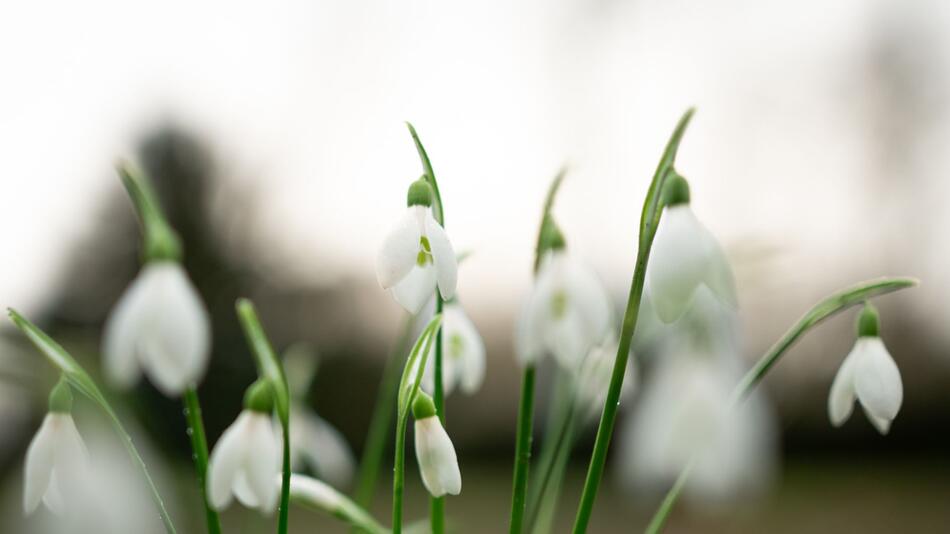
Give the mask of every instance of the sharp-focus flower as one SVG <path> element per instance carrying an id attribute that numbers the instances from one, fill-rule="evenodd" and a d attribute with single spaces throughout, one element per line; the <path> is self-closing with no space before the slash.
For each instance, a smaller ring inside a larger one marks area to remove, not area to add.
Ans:
<path id="1" fill-rule="evenodd" d="M 42 501 L 48 509 L 57 514 L 64 514 L 68 502 L 83 494 L 88 465 L 88 454 L 70 412 L 72 403 L 72 397 L 67 384 L 62 381 L 52 391 L 50 397 L 50 410 L 45 417 L 41 426 L 28 447 L 26 458 L 23 502 L 24 510 L 27 514 L 32 513 Z"/>
<path id="2" fill-rule="evenodd" d="M 851 415 L 855 401 L 859 401 L 866 415 L 881 434 L 887 434 L 902 404 L 903 392 L 901 377 L 897 366 L 878 334 L 879 329 L 876 309 L 867 304 L 859 319 L 859 336 L 850 352 L 843 361 L 833 382 L 828 401 L 829 415 L 833 426 L 841 426 Z"/>
<path id="3" fill-rule="evenodd" d="M 457 281 L 457 260 L 452 246 L 445 231 L 432 215 L 430 186 L 423 178 L 413 183 L 409 189 L 408 210 L 385 239 L 377 257 L 376 268 L 378 281 L 382 288 L 390 291 L 396 301 L 412 314 L 417 314 L 438 286 L 442 298 L 448 300 L 454 295 Z"/>
<path id="4" fill-rule="evenodd" d="M 121 387 L 130 387 L 138 380 L 143 368 L 155 386 L 168 396 L 177 396 L 187 387 L 197 383 L 201 378 L 208 363 L 210 347 L 210 317 L 198 294 L 181 265 L 172 261 L 157 261 L 146 264 L 116 305 L 106 322 L 103 346 L 105 370 L 112 382 Z"/>
<path id="5" fill-rule="evenodd" d="M 562 367 L 571 371 L 575 370 L 589 350 L 604 339 L 608 331 L 611 312 L 607 293 L 594 273 L 570 258 L 564 248 L 556 248 L 547 253 L 540 268 L 534 285 L 521 313 L 516 334 L 516 353 L 521 365 L 532 364 L 545 354 L 553 354 Z"/>
<path id="6" fill-rule="evenodd" d="M 701 286 L 706 286 L 721 300 L 732 307 L 736 306 L 735 286 L 732 272 L 725 255 L 714 237 L 698 220 L 689 205 L 689 189 L 685 179 L 675 174 L 666 185 L 666 204 L 653 243 L 647 274 L 652 304 L 659 318 L 666 323 L 674 322 L 689 308 L 696 290 Z"/>
<path id="7" fill-rule="evenodd" d="M 215 446 L 209 461 L 207 484 L 208 500 L 214 508 L 220 510 L 229 505 L 233 494 L 246 506 L 256 508 L 265 513 L 271 513 L 276 506 L 278 492 L 274 482 L 280 471 L 281 455 L 281 439 L 272 423 L 271 414 L 273 403 L 268 383 L 260 381 L 250 387 L 245 398 L 245 408 L 231 426 L 226 429 Z"/>
<path id="8" fill-rule="evenodd" d="M 413 404 L 413 414 L 415 421 L 415 449 L 422 480 L 429 493 L 436 498 L 446 494 L 457 495 L 461 492 L 461 477 L 454 445 L 437 417 L 434 404 L 429 396 L 420 391 Z"/>
<path id="9" fill-rule="evenodd" d="M 474 325 L 457 302 L 452 301 L 445 304 L 443 309 L 442 332 L 443 362 L 443 390 L 446 395 L 450 394 L 458 384 L 464 393 L 473 394 L 480 388 L 484 380 L 486 367 L 486 352 L 483 340 Z M 428 391 L 432 391 L 434 387 L 434 350 L 430 350 L 422 386 Z"/>
<path id="10" fill-rule="evenodd" d="M 614 365 L 619 349 L 619 343 L 612 331 L 604 342 L 592 348 L 581 364 L 577 377 L 577 409 L 582 418 L 589 421 L 601 413 L 611 381 Z M 632 355 L 628 360 L 626 372 L 621 391 L 620 400 L 630 399 L 635 390 L 637 379 Z"/>

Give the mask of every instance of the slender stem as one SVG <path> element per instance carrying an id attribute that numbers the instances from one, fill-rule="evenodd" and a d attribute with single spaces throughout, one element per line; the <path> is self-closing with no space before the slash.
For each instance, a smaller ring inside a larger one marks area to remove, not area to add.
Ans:
<path id="1" fill-rule="evenodd" d="M 291 475 L 290 456 L 290 444 L 289 425 L 282 423 L 283 447 L 282 474 L 281 491 L 279 510 L 278 534 L 287 534 L 289 516 L 290 492 L 290 479 Z"/>
<path id="2" fill-rule="evenodd" d="M 383 372 L 360 464 L 358 483 L 354 498 L 361 507 L 368 508 L 372 504 L 376 483 L 389 437 L 389 429 L 393 419 L 394 412 L 393 407 L 396 403 L 400 377 L 405 362 L 400 356 L 404 353 L 410 338 L 414 321 L 412 315 L 407 315 L 399 337 L 394 345 Z"/>
<path id="3" fill-rule="evenodd" d="M 656 534 L 661 531 L 678 497 L 682 490 L 695 462 L 695 454 L 687 463 L 677 478 L 674 484 L 665 497 L 656 513 L 645 531 L 648 534 Z"/>
<path id="4" fill-rule="evenodd" d="M 574 431 L 576 419 L 575 398 L 572 394 L 569 400 L 561 409 L 554 427 L 556 433 L 545 437 L 545 448 L 539 460 L 541 477 L 537 486 L 532 493 L 528 508 L 528 517 L 527 526 L 537 532 L 547 532 L 544 528 L 533 528 L 538 524 L 547 522 L 543 519 L 542 508 L 547 500 L 555 500 L 560 488 L 558 484 L 551 483 L 558 478 L 558 473 L 562 473 L 574 443 Z M 551 442 L 551 446 L 546 445 Z"/>
<path id="5" fill-rule="evenodd" d="M 516 441 L 510 528 L 509 533 L 514 534 L 520 534 L 523 530 L 528 476 L 531 452 L 533 408 L 536 369 L 534 365 L 529 365 L 524 369 L 521 391 L 521 398 L 518 416 Z"/>
<path id="6" fill-rule="evenodd" d="M 393 534 L 400 534 L 402 529 L 402 507 L 404 484 L 405 462 L 405 442 L 406 426 L 403 421 L 399 421 L 396 428 L 395 443 L 394 469 L 393 490 L 392 529 Z"/>
<path id="7" fill-rule="evenodd" d="M 210 506 L 207 496 L 206 483 L 206 474 L 208 462 L 208 450 L 201 409 L 197 392 L 194 387 L 188 387 L 184 393 L 185 414 L 188 426 L 188 434 L 192 448 L 197 480 L 204 504 L 207 526 L 209 534 L 221 534 L 220 518 L 216 510 Z"/>
<path id="8" fill-rule="evenodd" d="M 444 399 L 443 372 L 442 328 L 440 328 L 436 334 L 434 370 L 434 390 L 433 399 L 437 413 L 444 427 L 446 418 Z M 445 529 L 445 497 L 430 497 L 430 521 L 432 534 L 443 534 Z M 443 300 L 437 288 L 436 293 L 436 314 L 441 314 L 443 309 Z"/>

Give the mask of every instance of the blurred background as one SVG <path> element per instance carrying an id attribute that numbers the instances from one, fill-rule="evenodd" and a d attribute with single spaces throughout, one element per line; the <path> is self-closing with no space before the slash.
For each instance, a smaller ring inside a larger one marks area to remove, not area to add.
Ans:
<path id="1" fill-rule="evenodd" d="M 200 392 L 212 444 L 240 410 L 243 390 L 254 379 L 254 366 L 232 309 L 237 296 L 253 297 L 278 351 L 302 341 L 319 357 L 319 371 L 306 399 L 360 455 L 380 376 L 400 329 L 401 309 L 377 284 L 373 268 L 378 245 L 405 208 L 405 189 L 422 171 L 403 121 L 413 121 L 432 159 L 445 205 L 447 230 L 457 250 L 473 252 L 460 268 L 458 295 L 488 346 L 488 377 L 478 394 L 448 398 L 449 429 L 460 455 L 464 493 L 448 502 L 450 521 L 465 533 L 506 530 L 520 373 L 513 358 L 513 325 L 530 286 L 534 243 L 544 190 L 562 164 L 570 168 L 555 209 L 573 254 L 592 268 L 608 288 L 619 315 L 625 302 L 634 262 L 640 205 L 663 145 L 683 109 L 698 107 L 676 165 L 692 184 L 692 208 L 725 248 L 738 279 L 742 366 L 756 360 L 813 302 L 841 286 L 883 275 L 915 275 L 921 287 L 879 300 L 883 336 L 900 368 L 905 388 L 904 406 L 889 435 L 882 438 L 859 412 L 841 429 L 832 429 L 825 410 L 833 375 L 853 343 L 853 312 L 837 317 L 800 342 L 764 381 L 761 398 L 770 419 L 772 471 L 753 496 L 723 490 L 718 498 L 685 500 L 672 517 L 669 532 L 936 532 L 948 529 L 950 392 L 950 254 L 946 251 L 950 189 L 950 4 L 932 1 L 748 2 L 621 1 L 485 2 L 463 7 L 437 2 L 125 2 L 121 1 L 4 3 L 0 11 L 0 301 L 39 323 L 96 374 L 104 318 L 138 270 L 139 228 L 112 164 L 123 156 L 147 170 L 185 244 L 187 268 L 213 315 L 213 360 Z M 55 372 L 9 325 L 0 336 L 0 531 L 39 532 L 56 521 L 47 511 L 22 519 L 22 466 L 26 447 L 43 416 Z M 133 392 L 114 392 L 184 532 L 202 532 L 181 408 L 144 381 Z M 636 489 L 622 470 L 625 428 L 635 424 L 639 388 L 625 404 L 590 532 L 639 532 L 666 488 Z M 555 532 L 569 530 L 594 433 L 587 428 L 568 467 Z M 117 446 L 97 412 L 81 405 L 76 415 L 93 457 Z M 129 501 L 142 500 L 142 533 L 161 528 L 124 456 L 113 450 L 114 477 L 129 478 Z M 271 521 L 234 505 L 223 518 L 228 532 L 269 530 Z M 407 517 L 422 517 L 427 507 L 413 460 L 409 462 Z M 292 526 L 297 531 L 344 531 L 334 522 L 311 512 L 293 511 Z M 389 468 L 383 469 L 374 512 L 387 522 Z M 537 435 L 540 440 L 552 373 L 542 368 Z M 651 378 L 649 363 L 638 366 L 640 385 Z"/>

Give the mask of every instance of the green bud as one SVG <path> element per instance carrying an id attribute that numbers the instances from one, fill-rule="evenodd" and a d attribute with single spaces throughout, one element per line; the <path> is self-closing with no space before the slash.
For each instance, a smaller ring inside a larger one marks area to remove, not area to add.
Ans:
<path id="1" fill-rule="evenodd" d="M 420 389 L 417 394 L 413 402 L 412 410 L 414 419 L 419 420 L 434 416 L 437 414 L 433 400 L 430 396 Z"/>
<path id="2" fill-rule="evenodd" d="M 425 175 L 424 175 L 412 183 L 408 189 L 407 204 L 410 207 L 417 205 L 429 207 L 432 205 L 432 189 Z"/>
<path id="3" fill-rule="evenodd" d="M 247 388 L 244 398 L 244 408 L 248 410 L 265 413 L 269 413 L 273 410 L 274 404 L 273 394 L 271 386 L 268 380 L 260 378 Z"/>
<path id="4" fill-rule="evenodd" d="M 862 311 L 858 318 L 857 325 L 858 337 L 879 337 L 879 314 L 876 308 L 870 302 L 866 302 Z"/>
<path id="5" fill-rule="evenodd" d="M 54 386 L 49 395 L 49 411 L 56 413 L 71 413 L 73 402 L 73 396 L 71 392 L 71 388 L 65 378 L 61 377 L 57 384 Z"/>
<path id="6" fill-rule="evenodd" d="M 690 200 L 690 190 L 689 185 L 686 179 L 680 175 L 674 170 L 670 170 L 670 176 L 668 177 L 664 186 L 663 197 L 663 204 L 666 206 L 674 206 L 682 204 L 689 204 Z"/>
<path id="7" fill-rule="evenodd" d="M 566 240 L 552 216 L 548 215 L 545 219 L 541 232 L 541 253 L 543 254 L 548 251 L 557 250 L 563 250 L 566 246 Z"/>

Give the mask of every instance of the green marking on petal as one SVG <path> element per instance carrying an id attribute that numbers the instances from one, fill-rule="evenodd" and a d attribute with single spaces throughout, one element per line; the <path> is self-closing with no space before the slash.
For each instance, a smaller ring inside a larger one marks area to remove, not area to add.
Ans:
<path id="1" fill-rule="evenodd" d="M 568 298 L 566 294 L 563 290 L 558 290 L 553 296 L 550 303 L 552 315 L 555 320 L 561 320 L 565 315 L 567 310 Z"/>
<path id="2" fill-rule="evenodd" d="M 454 359 L 461 359 L 463 352 L 465 343 L 463 337 L 457 333 L 453 333 L 448 340 L 448 355 Z"/>

